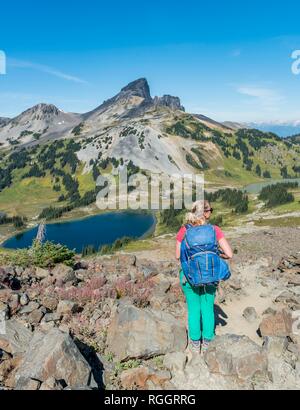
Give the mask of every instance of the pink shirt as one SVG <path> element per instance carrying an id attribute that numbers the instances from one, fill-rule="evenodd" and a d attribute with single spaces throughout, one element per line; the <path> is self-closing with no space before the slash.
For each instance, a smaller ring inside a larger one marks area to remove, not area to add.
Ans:
<path id="1" fill-rule="evenodd" d="M 178 232 L 176 238 L 178 242 L 182 242 L 183 239 L 186 232 L 186 227 L 184 226 L 182 226 Z M 220 239 L 224 238 L 224 234 L 220 228 L 218 226 L 214 225 L 214 228 L 216 232 L 216 237 L 217 241 L 222 240 Z"/>

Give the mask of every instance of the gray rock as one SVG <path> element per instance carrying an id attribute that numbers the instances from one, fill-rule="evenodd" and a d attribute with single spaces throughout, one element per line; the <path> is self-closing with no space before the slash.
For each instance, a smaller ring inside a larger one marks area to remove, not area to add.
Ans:
<path id="1" fill-rule="evenodd" d="M 281 311 L 277 312 L 273 315 L 265 316 L 259 326 L 259 329 L 261 336 L 288 336 L 292 334 L 292 326 L 293 322 L 292 313 L 288 310 L 284 309 Z"/>
<path id="2" fill-rule="evenodd" d="M 280 358 L 273 356 L 269 356 L 268 370 L 269 374 L 272 381 L 272 389 L 278 390 L 295 389 L 299 390 L 300 386 L 297 382 L 297 378 L 295 369 L 288 363 Z"/>
<path id="3" fill-rule="evenodd" d="M 175 352 L 171 353 L 168 353 L 164 356 L 163 365 L 171 371 L 171 372 L 182 371 L 184 370 L 186 365 L 187 359 L 186 354 L 183 352 Z"/>
<path id="4" fill-rule="evenodd" d="M 273 356 L 280 358 L 286 350 L 288 345 L 288 339 L 285 337 L 268 336 L 264 338 L 263 348 L 267 353 L 268 355 Z"/>
<path id="5" fill-rule="evenodd" d="M 8 305 L 0 301 L 0 317 L 1 321 L 2 319 L 6 320 L 9 319 L 10 313 L 10 309 Z"/>
<path id="6" fill-rule="evenodd" d="M 218 373 L 227 376 L 234 376 L 243 380 L 251 379 L 256 374 L 266 374 L 267 371 L 268 361 L 266 352 L 259 346 L 246 336 L 241 336 L 230 334 L 222 336 L 217 336 L 214 341 L 211 342 L 207 351 L 204 356 L 205 361 L 211 373 Z"/>
<path id="7" fill-rule="evenodd" d="M 300 361 L 300 346 L 298 344 L 294 343 L 288 343 L 287 350 L 291 353 L 295 355 Z"/>
<path id="8" fill-rule="evenodd" d="M 81 281 L 85 280 L 88 276 L 88 274 L 87 270 L 83 269 L 79 269 L 75 271 L 75 275 L 77 279 Z"/>
<path id="9" fill-rule="evenodd" d="M 29 314 L 36 310 L 40 307 L 40 304 L 36 302 L 32 301 L 28 304 L 29 305 L 23 307 L 20 311 L 20 314 Z"/>
<path id="10" fill-rule="evenodd" d="M 254 307 L 247 307 L 243 312 L 243 316 L 247 321 L 251 323 L 255 321 L 258 317 L 257 313 Z"/>
<path id="11" fill-rule="evenodd" d="M 57 307 L 58 303 L 58 299 L 54 297 L 50 296 L 46 296 L 41 299 L 41 304 L 46 308 L 51 311 L 54 311 Z"/>
<path id="12" fill-rule="evenodd" d="M 56 328 L 52 328 L 48 333 L 35 332 L 33 339 L 21 365 L 16 373 L 17 388 L 20 384 L 21 380 L 35 379 L 44 382 L 52 377 L 56 380 L 64 380 L 69 387 L 74 387 L 78 385 L 88 386 L 91 379 L 91 369 L 86 361 L 69 335 Z"/>
<path id="13" fill-rule="evenodd" d="M 70 314 L 76 313 L 78 310 L 78 304 L 77 304 L 74 302 L 66 300 L 61 300 L 63 301 L 60 301 L 57 307 L 57 313 L 61 315 Z"/>
<path id="14" fill-rule="evenodd" d="M 54 377 L 50 377 L 50 378 L 46 380 L 46 381 L 41 384 L 40 389 L 41 390 L 63 390 L 63 388 L 61 384 L 56 380 L 55 379 Z"/>
<path id="15" fill-rule="evenodd" d="M 10 308 L 13 313 L 14 313 L 18 310 L 19 306 L 20 297 L 19 294 L 13 293 L 10 298 L 9 305 Z"/>
<path id="16" fill-rule="evenodd" d="M 137 267 L 139 268 L 139 270 L 145 278 L 153 277 L 154 276 L 158 274 L 158 272 L 155 267 L 150 266 L 146 266 L 142 265 Z"/>
<path id="17" fill-rule="evenodd" d="M 5 322 L 5 334 L 0 334 L 0 348 L 5 351 L 14 355 L 18 353 L 23 353 L 27 351 L 30 343 L 33 336 L 32 332 L 28 329 L 21 323 L 13 319 L 12 319 Z"/>
<path id="18" fill-rule="evenodd" d="M 42 307 L 36 310 L 35 310 L 29 314 L 27 319 L 29 323 L 35 325 L 39 324 L 43 317 L 45 313 L 45 309 Z"/>
<path id="19" fill-rule="evenodd" d="M 159 280 L 158 284 L 155 286 L 154 293 L 159 295 L 164 296 L 169 290 L 171 286 L 171 285 L 170 281 L 163 279 L 164 280 Z M 159 274 L 157 277 L 158 278 Z"/>
<path id="20" fill-rule="evenodd" d="M 186 390 L 236 390 L 240 387 L 234 379 L 230 377 L 225 377 L 222 375 L 210 372 L 202 356 L 198 354 L 194 354 L 190 360 L 189 359 L 187 363 L 184 371 L 180 371 L 172 372 L 172 376 L 171 383 L 174 385 L 175 389 Z"/>
<path id="21" fill-rule="evenodd" d="M 43 322 L 47 322 L 45 323 L 51 322 L 55 322 L 60 321 L 62 316 L 61 315 L 60 313 L 56 312 L 52 313 L 46 313 L 44 317 L 43 318 Z"/>
<path id="22" fill-rule="evenodd" d="M 45 333 L 48 332 L 53 328 L 55 327 L 55 322 L 52 321 L 48 322 L 41 321 L 41 322 L 38 329 L 40 329 L 38 330 Z"/>
<path id="23" fill-rule="evenodd" d="M 232 278 L 228 283 L 229 287 L 236 291 L 238 291 L 242 289 L 242 284 L 240 279 L 236 278 Z"/>
<path id="24" fill-rule="evenodd" d="M 41 267 L 36 267 L 35 271 L 35 275 L 38 279 L 42 279 L 47 278 L 50 274 L 50 273 L 47 269 L 39 268 Z"/>
<path id="25" fill-rule="evenodd" d="M 20 299 L 20 303 L 22 306 L 26 306 L 28 304 L 30 300 L 27 294 L 25 293 L 23 294 L 22 295 Z"/>
<path id="26" fill-rule="evenodd" d="M 40 389 L 41 383 L 40 381 L 31 379 L 27 379 L 21 378 L 18 382 L 17 386 L 16 386 L 15 390 L 22 390 L 35 391 Z"/>
<path id="27" fill-rule="evenodd" d="M 72 268 L 63 264 L 57 264 L 52 271 L 52 274 L 56 280 L 61 280 L 63 283 L 75 281 L 76 277 L 75 273 Z"/>
<path id="28" fill-rule="evenodd" d="M 267 309 L 263 311 L 263 315 L 274 315 L 276 314 L 276 310 L 274 310 L 274 309 L 270 307 L 268 308 Z"/>
<path id="29" fill-rule="evenodd" d="M 136 256 L 134 255 L 121 254 L 117 256 L 117 265 L 121 267 L 134 266 L 136 265 Z"/>
<path id="30" fill-rule="evenodd" d="M 284 291 L 278 295 L 275 300 L 276 303 L 280 302 L 288 304 L 300 304 L 300 297 L 295 294 L 294 292 L 288 291 Z"/>
<path id="31" fill-rule="evenodd" d="M 122 304 L 117 307 L 108 330 L 107 344 L 108 348 L 107 350 L 115 354 L 116 358 L 121 361 L 132 358 L 149 358 L 158 355 L 165 354 L 170 352 L 184 350 L 187 343 L 186 329 L 182 324 L 171 315 L 165 312 L 148 309 L 140 309 L 132 305 L 124 305 Z"/>

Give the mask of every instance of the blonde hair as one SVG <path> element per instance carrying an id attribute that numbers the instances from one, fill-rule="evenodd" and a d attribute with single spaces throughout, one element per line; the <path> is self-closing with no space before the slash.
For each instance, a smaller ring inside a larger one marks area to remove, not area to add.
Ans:
<path id="1" fill-rule="evenodd" d="M 194 202 L 192 206 L 191 211 L 186 214 L 186 223 L 194 225 L 202 225 L 206 224 L 206 219 L 204 215 L 204 211 L 211 208 L 210 203 L 206 200 L 200 200 L 195 202 Z"/>

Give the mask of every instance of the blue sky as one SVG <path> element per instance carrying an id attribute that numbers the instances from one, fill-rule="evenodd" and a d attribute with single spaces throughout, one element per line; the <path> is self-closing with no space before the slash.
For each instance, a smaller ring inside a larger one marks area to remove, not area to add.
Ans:
<path id="1" fill-rule="evenodd" d="M 299 26 L 300 2 L 286 0 L 283 4 L 266 1 L 237 2 L 233 1 L 153 1 L 149 2 L 133 1 L 115 1 L 110 4 L 103 1 L 61 1 L 42 2 L 28 0 L 24 2 L 5 2 L 1 4 L 0 19 L 0 47 L 7 55 L 7 75 L 0 75 L 0 116 L 13 116 L 39 102 L 53 103 L 65 111 L 84 112 L 92 109 L 116 93 L 129 82 L 140 77 L 147 77 L 153 95 L 171 94 L 179 96 L 187 111 L 204 114 L 218 120 L 247 121 L 300 120 L 300 106 L 299 102 L 300 76 L 292 73 L 292 52 L 300 47 L 300 31 Z"/>

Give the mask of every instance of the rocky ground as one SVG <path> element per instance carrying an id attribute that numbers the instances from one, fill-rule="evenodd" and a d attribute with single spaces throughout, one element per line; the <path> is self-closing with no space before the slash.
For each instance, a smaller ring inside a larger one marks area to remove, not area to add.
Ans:
<path id="1" fill-rule="evenodd" d="M 236 253 L 231 265 L 233 278 L 220 286 L 215 307 L 217 337 L 204 355 L 192 354 L 187 347 L 186 316 L 185 301 L 178 282 L 178 265 L 174 258 L 174 238 L 169 236 L 154 239 L 155 250 L 78 260 L 73 269 L 60 264 L 50 270 L 34 267 L 25 269 L 15 266 L 1 266 L 0 274 L 0 389 L 35 390 L 106 389 L 300 389 L 300 331 L 297 318 L 300 314 L 300 228 L 260 228 L 246 233 L 229 232 L 229 236 Z"/>

